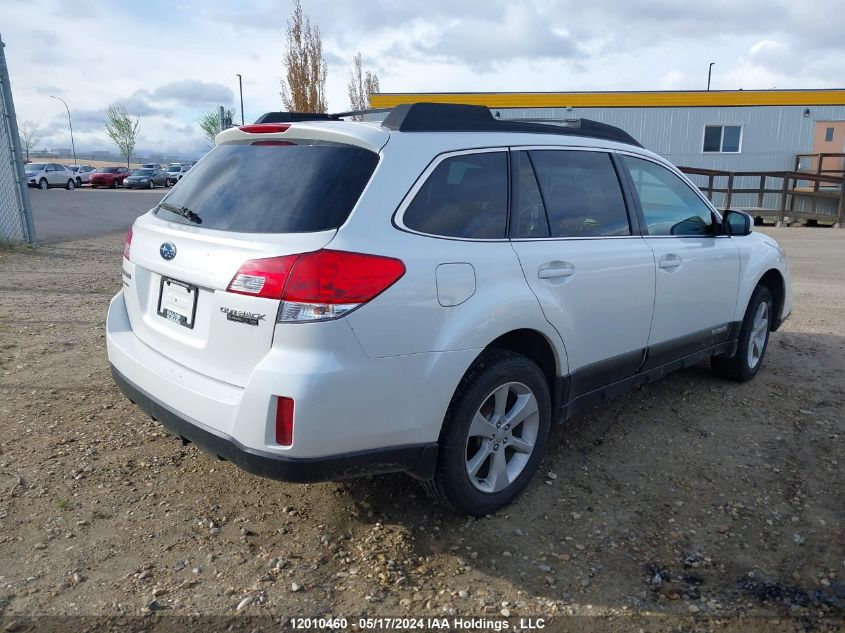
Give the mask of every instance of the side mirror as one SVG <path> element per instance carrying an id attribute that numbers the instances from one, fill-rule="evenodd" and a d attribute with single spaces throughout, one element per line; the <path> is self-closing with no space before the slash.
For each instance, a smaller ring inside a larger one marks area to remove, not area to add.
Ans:
<path id="1" fill-rule="evenodd" d="M 722 222 L 726 234 L 732 236 L 744 236 L 748 235 L 752 232 L 753 222 L 751 216 L 744 212 L 727 209 L 724 213 Z"/>

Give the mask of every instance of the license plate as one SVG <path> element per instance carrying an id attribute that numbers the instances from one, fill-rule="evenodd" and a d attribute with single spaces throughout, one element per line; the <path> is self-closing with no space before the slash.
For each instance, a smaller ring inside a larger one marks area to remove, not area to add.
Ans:
<path id="1" fill-rule="evenodd" d="M 163 277 L 161 281 L 161 287 L 158 308 L 158 315 L 182 326 L 193 329 L 196 310 L 198 291 L 197 287 L 192 285 L 169 278 Z"/>

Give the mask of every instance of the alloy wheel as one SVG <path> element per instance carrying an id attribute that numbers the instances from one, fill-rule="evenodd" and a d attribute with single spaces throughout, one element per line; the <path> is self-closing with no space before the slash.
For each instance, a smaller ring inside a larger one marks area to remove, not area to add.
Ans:
<path id="1" fill-rule="evenodd" d="M 475 414 L 469 429 L 466 445 L 466 471 L 472 485 L 481 492 L 494 493 L 503 490 L 517 479 L 528 463 L 533 453 L 540 426 L 540 416 L 537 398 L 528 386 L 518 382 L 509 382 L 493 390 L 484 400 Z"/>
<path id="2" fill-rule="evenodd" d="M 762 357 L 764 351 L 769 329 L 769 303 L 763 300 L 756 311 L 750 334 L 750 338 L 748 348 L 748 364 L 751 369 L 755 368 L 759 363 Z"/>

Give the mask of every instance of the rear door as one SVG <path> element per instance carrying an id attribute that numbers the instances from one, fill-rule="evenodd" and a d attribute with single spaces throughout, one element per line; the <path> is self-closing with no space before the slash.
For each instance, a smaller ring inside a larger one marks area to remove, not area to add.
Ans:
<path id="1" fill-rule="evenodd" d="M 716 217 L 701 195 L 676 174 L 657 162 L 636 156 L 623 155 L 622 159 L 630 176 L 637 198 L 646 235 L 644 240 L 652 250 L 657 263 L 655 308 L 646 369 L 666 363 L 727 340 L 730 334 L 738 290 L 740 265 L 739 250 L 731 238 L 723 234 Z"/>
<path id="2" fill-rule="evenodd" d="M 573 398 L 634 374 L 642 362 L 649 335 L 654 299 L 655 266 L 652 251 L 637 233 L 635 222 L 629 217 L 613 157 L 608 152 L 566 149 L 538 148 L 512 152 L 513 195 L 510 231 L 513 246 L 519 257 L 526 280 L 538 298 L 547 319 L 559 332 L 566 347 L 571 375 L 569 397 Z"/>
<path id="3" fill-rule="evenodd" d="M 177 184 L 157 207 L 134 224 L 129 261 L 124 260 L 125 296 L 132 329 L 137 337 L 162 354 L 195 371 L 235 385 L 245 386 L 254 367 L 270 351 L 280 300 L 227 292 L 228 284 L 247 261 L 319 250 L 329 243 L 352 210 L 379 160 L 376 153 L 353 146 L 288 142 L 259 145 L 244 143 L 218 145 L 194 168 L 192 177 Z"/>

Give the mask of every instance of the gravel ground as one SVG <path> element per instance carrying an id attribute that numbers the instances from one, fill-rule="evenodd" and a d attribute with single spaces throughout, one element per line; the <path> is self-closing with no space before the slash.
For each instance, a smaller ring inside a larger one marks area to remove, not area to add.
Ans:
<path id="1" fill-rule="evenodd" d="M 585 412 L 553 432 L 543 469 L 517 502 L 493 516 L 469 520 L 430 504 L 415 481 L 401 474 L 334 484 L 292 485 L 257 478 L 182 444 L 129 403 L 112 384 L 105 352 L 104 321 L 108 300 L 120 287 L 121 234 L 32 248 L 0 250 L 0 614 L 6 621 L 30 615 L 265 615 L 280 618 L 297 615 L 396 616 L 546 617 L 559 629 L 650 630 L 838 628 L 845 622 L 845 397 L 842 386 L 845 367 L 845 230 L 765 228 L 785 245 L 793 267 L 796 311 L 771 341 L 763 372 L 747 385 L 712 378 L 706 362 Z"/>

